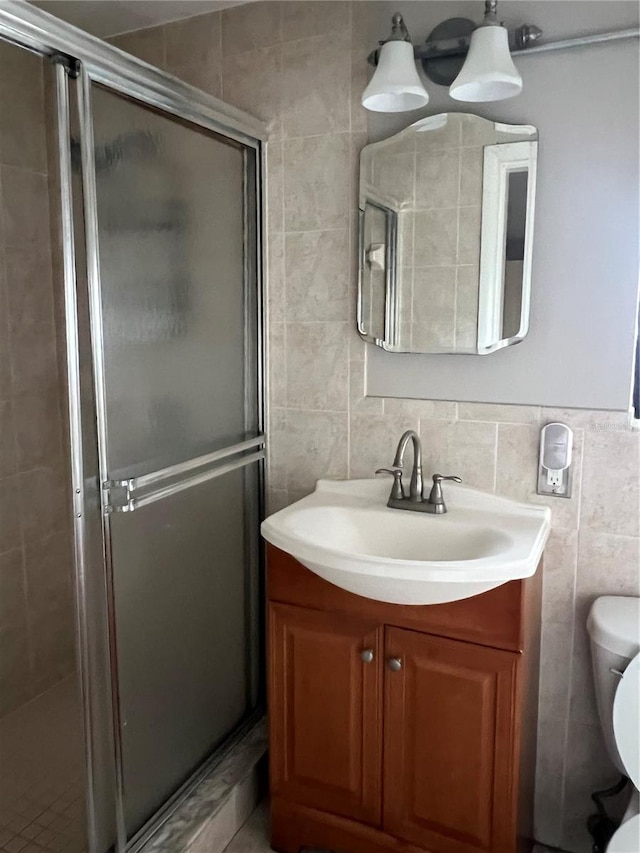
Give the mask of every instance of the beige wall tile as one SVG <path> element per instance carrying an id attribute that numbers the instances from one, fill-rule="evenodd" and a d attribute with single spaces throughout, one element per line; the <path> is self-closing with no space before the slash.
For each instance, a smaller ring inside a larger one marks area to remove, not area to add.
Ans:
<path id="1" fill-rule="evenodd" d="M 26 595 L 22 551 L 20 547 L 0 554 L 0 634 L 8 629 L 14 629 L 26 626 Z M 3 646 L 2 653 L 4 654 L 6 650 Z"/>
<path id="2" fill-rule="evenodd" d="M 272 407 L 269 414 L 268 455 L 269 471 L 268 469 L 269 488 L 287 491 L 287 473 L 286 462 L 288 443 L 286 409 Z"/>
<path id="3" fill-rule="evenodd" d="M 36 321 L 51 322 L 53 318 L 53 291 L 51 253 L 48 242 L 18 248 L 8 247 L 5 252 L 7 291 L 10 325 L 14 329 Z"/>
<path id="4" fill-rule="evenodd" d="M 172 74 L 214 96 L 220 96 L 222 92 L 221 83 L 221 12 L 215 12 L 169 23 L 165 27 L 165 67 Z"/>
<path id="5" fill-rule="evenodd" d="M 417 400 L 394 398 L 385 398 L 384 403 L 385 416 L 408 417 L 416 417 L 422 421 L 435 420 L 456 421 L 457 403 L 448 401 Z"/>
<path id="6" fill-rule="evenodd" d="M 46 689 L 69 675 L 74 670 L 74 622 L 71 607 L 62 609 L 53 609 L 39 615 L 33 631 L 30 635 L 30 641 L 33 657 L 33 692 L 38 693 Z"/>
<path id="7" fill-rule="evenodd" d="M 287 407 L 312 410 L 347 411 L 349 394 L 348 379 L 348 349 L 344 323 L 288 323 L 286 352 L 287 362 Z"/>
<path id="8" fill-rule="evenodd" d="M 47 169 L 47 159 L 45 125 L 45 111 L 43 77 L 43 60 L 27 51 L 3 42 L 0 46 L 0 101 L 2 108 L 0 123 L 0 162 L 8 165 L 19 166 L 44 173 Z"/>
<path id="9" fill-rule="evenodd" d="M 483 148 L 479 147 L 473 148 L 464 148 L 460 149 L 460 198 L 459 203 L 462 205 L 481 206 L 482 200 L 483 154 Z"/>
<path id="10" fill-rule="evenodd" d="M 351 413 L 358 411 L 381 417 L 384 413 L 384 402 L 382 398 L 368 397 L 365 396 L 365 380 L 364 361 L 349 361 L 350 398 L 349 403 Z"/>
<path id="11" fill-rule="evenodd" d="M 479 281 L 478 268 L 474 265 L 457 265 L 455 340 L 456 350 L 463 350 L 473 352 L 477 352 L 478 339 Z"/>
<path id="12" fill-rule="evenodd" d="M 54 460 L 61 460 L 63 451 L 62 438 L 62 427 L 58 389 L 35 395 L 28 395 L 17 398 L 14 402 L 15 439 L 16 443 L 18 470 L 25 471 L 50 464 Z"/>
<path id="13" fill-rule="evenodd" d="M 161 68 L 165 68 L 165 27 L 160 26 L 118 35 L 107 40 L 116 47 L 150 64 Z"/>
<path id="14" fill-rule="evenodd" d="M 267 492 L 266 501 L 266 509 L 267 515 L 271 515 L 275 513 L 289 505 L 288 494 L 287 490 L 281 490 L 269 488 Z"/>
<path id="15" fill-rule="evenodd" d="M 16 461 L 17 453 L 14 426 L 14 414 L 11 400 L 0 400 L 0 478 L 13 474 L 16 470 Z"/>
<path id="16" fill-rule="evenodd" d="M 588 530 L 636 536 L 640 535 L 640 432 L 620 431 L 606 432 L 586 429 L 585 436 L 581 522 Z"/>
<path id="17" fill-rule="evenodd" d="M 285 323 L 271 323 L 269 327 L 268 352 L 269 368 L 269 400 L 271 405 L 277 407 L 284 407 L 286 403 L 287 386 L 286 331 Z"/>
<path id="18" fill-rule="evenodd" d="M 282 49 L 282 127 L 285 138 L 349 131 L 351 120 L 350 80 L 352 71 L 349 44 L 350 37 L 348 30 L 344 32 L 286 43 Z"/>
<path id="19" fill-rule="evenodd" d="M 543 843 L 555 846 L 561 837 L 564 793 L 564 773 L 566 730 L 567 726 L 566 719 L 556 719 L 541 715 L 538 721 L 538 740 L 536 770 L 534 828 L 535 839 Z"/>
<path id="20" fill-rule="evenodd" d="M 297 494 L 311 492 L 318 478 L 346 478 L 348 471 L 347 446 L 348 420 L 347 413 L 321 412 L 287 411 L 287 426 L 288 444 L 286 460 L 288 489 Z"/>
<path id="21" fill-rule="evenodd" d="M 43 538 L 59 531 L 68 523 L 67 495 L 68 489 L 64 472 L 57 468 L 47 467 L 32 470 L 18 475 L 19 489 L 17 495 L 14 494 L 20 515 L 20 524 L 26 541 Z"/>
<path id="22" fill-rule="evenodd" d="M 458 206 L 458 200 L 460 173 L 460 158 L 459 149 L 454 148 L 416 154 L 415 203 L 417 209 L 454 208 Z"/>
<path id="23" fill-rule="evenodd" d="M 461 116 L 460 120 L 461 124 L 461 130 L 460 143 L 463 147 L 478 146 L 495 143 L 495 132 L 493 122 L 487 121 L 481 123 L 477 121 L 475 116 Z"/>
<path id="24" fill-rule="evenodd" d="M 236 6 L 222 11 L 222 49 L 225 56 L 279 44 L 282 37 L 282 3 L 272 0 L 262 2 Z"/>
<path id="25" fill-rule="evenodd" d="M 463 119 L 459 114 L 453 113 L 447 114 L 447 121 L 445 125 L 427 133 L 421 133 L 416 140 L 417 151 L 431 151 L 439 149 L 445 149 L 458 148 L 461 143 L 461 123 Z"/>
<path id="26" fill-rule="evenodd" d="M 11 359 L 13 386 L 14 396 L 21 396 L 55 391 L 58 387 L 58 379 L 56 357 L 56 336 L 53 322 L 34 322 L 13 331 L 11 335 Z"/>
<path id="27" fill-rule="evenodd" d="M 268 318 L 271 323 L 283 322 L 285 318 L 285 283 L 284 252 L 284 237 L 282 233 L 275 232 L 268 235 L 267 239 L 268 257 L 267 302 Z"/>
<path id="28" fill-rule="evenodd" d="M 538 451 L 538 427 L 520 424 L 499 423 L 498 428 L 498 458 L 496 488 L 497 493 L 520 500 L 527 500 L 536 490 L 536 470 Z"/>
<path id="29" fill-rule="evenodd" d="M 580 530 L 576 581 L 577 617 L 586 619 L 585 609 L 591 604 L 595 597 L 602 595 L 629 595 L 640 596 L 640 538 L 599 532 L 584 524 Z"/>
<path id="30" fill-rule="evenodd" d="M 629 421 L 629 415 L 625 412 L 555 408 L 543 407 L 541 417 L 542 423 L 559 422 L 564 423 L 574 429 L 592 429 L 599 432 L 609 433 L 619 431 L 628 431 Z"/>
<path id="31" fill-rule="evenodd" d="M 19 627 L 7 629 L 0 631 L 0 641 L 4 653 L 0 657 L 0 717 L 19 707 L 32 697 L 32 692 L 29 674 L 30 661 L 27 628 L 26 623 Z"/>
<path id="32" fill-rule="evenodd" d="M 0 262 L 0 399 L 6 399 L 10 397 L 12 393 L 12 383 L 10 349 L 9 323 L 8 302 L 6 288 L 6 283 L 4 269 L 4 263 Z"/>
<path id="33" fill-rule="evenodd" d="M 543 583 L 543 619 L 555 622 L 571 622 L 574 614 L 575 590 L 578 553 L 578 531 L 553 527 L 544 552 Z"/>
<path id="34" fill-rule="evenodd" d="M 350 277 L 351 265 L 349 235 L 347 228 L 330 231 L 314 231 L 285 234 L 286 310 L 287 321 L 316 321 L 349 320 L 351 313 L 351 301 Z"/>
<path id="35" fill-rule="evenodd" d="M 455 265 L 457 260 L 457 225 L 458 213 L 457 209 L 418 211 L 415 215 L 415 235 L 414 264 L 420 267 L 432 266 Z"/>
<path id="36" fill-rule="evenodd" d="M 283 145 L 283 154 L 285 166 L 285 231 L 303 231 L 321 229 L 347 228 L 350 208 L 350 143 L 348 134 L 333 134 L 309 138 L 286 140 Z M 332 163 L 331 169 L 327 170 L 326 163 Z"/>
<path id="37" fill-rule="evenodd" d="M 415 269 L 413 276 L 413 307 L 412 340 L 414 347 L 423 350 L 447 351 L 453 349 L 455 333 L 456 267 L 432 267 Z"/>
<path id="38" fill-rule="evenodd" d="M 420 428 L 426 468 L 435 473 L 460 476 L 465 484 L 492 492 L 494 488 L 496 461 L 497 424 L 466 421 L 445 422 L 431 421 L 421 421 Z"/>
<path id="39" fill-rule="evenodd" d="M 556 622 L 544 621 L 542 628 L 540 668 L 540 682 L 539 707 L 544 710 L 544 714 L 557 719 L 566 719 L 568 714 L 571 679 L 573 632 L 572 622 Z M 572 613 L 567 613 L 567 618 L 572 619 Z"/>
<path id="40" fill-rule="evenodd" d="M 268 142 L 266 149 L 266 164 L 267 178 L 266 182 L 267 228 L 270 235 L 284 231 L 284 176 L 282 142 Z"/>
<path id="41" fill-rule="evenodd" d="M 35 245 L 49 245 L 49 212 L 47 179 L 45 175 L 20 168 L 8 166 L 2 166 L 0 173 L 2 189 L 2 222 L 5 246 L 32 248 Z"/>
<path id="42" fill-rule="evenodd" d="M 222 90 L 224 100 L 266 122 L 271 144 L 282 134 L 282 52 L 280 46 L 260 48 L 224 57 L 222 64 Z"/>
<path id="43" fill-rule="evenodd" d="M 19 481 L 17 476 L 10 476 L 0 479 L 0 553 L 21 547 L 22 543 L 20 520 L 20 508 L 18 485 Z"/>
<path id="44" fill-rule="evenodd" d="M 413 151 L 404 151 L 394 147 L 392 150 L 386 149 L 376 151 L 372 159 L 372 182 L 381 195 L 408 202 L 414 199 L 414 191 L 415 155 Z"/>
<path id="45" fill-rule="evenodd" d="M 27 596 L 30 618 L 37 623 L 40 614 L 63 610 L 67 612 L 72 606 L 72 560 L 70 531 L 63 529 L 43 538 L 30 539 L 25 542 L 24 554 L 27 585 Z"/>
<path id="46" fill-rule="evenodd" d="M 481 208 L 479 207 L 461 207 L 459 210 L 459 229 L 457 259 L 458 264 L 477 264 L 480 256 L 480 238 L 481 216 Z"/>
<path id="47" fill-rule="evenodd" d="M 351 131 L 366 133 L 368 123 L 367 112 L 362 105 L 361 100 L 362 94 L 368 83 L 370 74 L 373 70 L 368 64 L 362 62 L 363 50 L 352 51 L 351 58 L 351 77 L 350 86 L 351 90 L 350 109 Z"/>
<path id="48" fill-rule="evenodd" d="M 382 467 L 389 467 L 393 464 L 395 452 L 402 433 L 408 429 L 418 430 L 419 425 L 417 416 L 391 417 L 378 416 L 360 412 L 352 412 L 350 422 L 350 465 L 349 476 L 353 478 L 369 478 L 373 476 L 376 469 Z M 405 467 L 409 480 L 412 462 L 412 449 L 407 452 Z M 392 481 L 389 477 L 389 489 Z"/>
<path id="49" fill-rule="evenodd" d="M 463 420 L 471 420 L 514 423 L 521 424 L 538 423 L 540 416 L 540 407 L 532 406 L 515 406 L 480 403 L 458 402 L 458 417 Z"/>
<path id="50" fill-rule="evenodd" d="M 282 5 L 282 26 L 283 42 L 291 41 L 321 35 L 339 35 L 343 33 L 350 34 L 351 3 L 340 0 L 296 0 L 287 0 Z"/>
<path id="51" fill-rule="evenodd" d="M 593 726 L 597 728 L 600 724 L 597 708 L 590 639 L 586 628 L 587 608 L 583 606 L 578 612 L 574 631 L 573 646 L 570 699 L 570 718 L 572 722 Z"/>

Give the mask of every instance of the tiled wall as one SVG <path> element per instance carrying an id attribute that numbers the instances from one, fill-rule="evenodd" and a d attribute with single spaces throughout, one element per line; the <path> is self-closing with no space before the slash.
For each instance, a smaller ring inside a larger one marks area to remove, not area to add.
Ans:
<path id="1" fill-rule="evenodd" d="M 452 115 L 444 126 L 368 149 L 360 164 L 363 177 L 372 185 L 374 198 L 386 199 L 400 207 L 398 218 L 398 257 L 397 284 L 401 309 L 398 348 L 419 351 L 477 351 L 478 265 L 482 191 L 483 143 L 493 144 L 498 140 L 492 124 Z M 384 323 L 384 271 L 376 275 L 381 284 L 372 302 L 377 308 L 376 327 Z"/>
<path id="2" fill-rule="evenodd" d="M 575 428 L 576 448 L 573 498 L 544 500 L 553 510 L 553 531 L 545 556 L 542 671 L 539 734 L 537 802 L 537 839 L 579 853 L 591 851 L 584 824 L 592 808 L 589 793 L 614 781 L 617 776 L 606 755 L 594 705 L 585 622 L 588 605 L 597 594 L 640 594 L 640 433 L 628 430 L 625 414 L 519 406 L 366 398 L 363 366 L 367 348 L 355 332 L 357 165 L 360 148 L 366 143 L 366 117 L 358 102 L 367 77 L 366 2 L 288 2 L 247 5 L 115 39 L 116 44 L 164 67 L 266 120 L 272 133 L 268 154 L 270 426 L 270 504 L 272 511 L 310 492 L 319 477 L 370 477 L 376 467 L 390 462 L 400 432 L 411 427 L 422 435 L 427 468 L 461 475 L 469 484 L 525 500 L 544 501 L 535 494 L 537 446 L 540 425 L 556 418 Z"/>
<path id="3" fill-rule="evenodd" d="M 0 42 L 0 717 L 72 672 L 74 663 L 69 521 L 67 512 L 66 453 L 63 443 L 62 408 L 65 404 L 57 359 L 56 309 L 51 260 L 46 130 L 42 62 L 32 54 Z"/>

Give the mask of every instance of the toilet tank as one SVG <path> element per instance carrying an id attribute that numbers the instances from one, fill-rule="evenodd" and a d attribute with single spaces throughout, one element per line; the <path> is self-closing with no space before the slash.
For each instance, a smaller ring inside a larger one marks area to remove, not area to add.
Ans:
<path id="1" fill-rule="evenodd" d="M 640 651 L 640 597 L 605 596 L 596 599 L 591 608 L 587 622 L 587 627 L 590 637 L 597 706 L 607 748 L 611 758 L 622 774 L 626 772 L 616 746 L 612 718 L 614 697 L 619 681 L 619 675 L 612 671 L 623 672 L 629 663 Z"/>

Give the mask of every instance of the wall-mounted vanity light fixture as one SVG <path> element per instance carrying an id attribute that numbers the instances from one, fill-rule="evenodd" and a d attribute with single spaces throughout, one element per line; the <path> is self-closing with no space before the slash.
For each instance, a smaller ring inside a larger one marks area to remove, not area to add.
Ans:
<path id="1" fill-rule="evenodd" d="M 417 73 L 415 62 L 420 60 L 427 76 L 435 83 L 450 86 L 450 96 L 459 101 L 478 102 L 502 100 L 518 94 L 522 88 L 522 79 L 511 58 L 511 51 L 525 50 L 543 34 L 535 25 L 525 24 L 510 33 L 497 19 L 497 0 L 486 0 L 484 21 L 477 27 L 470 19 L 454 18 L 446 20 L 432 31 L 424 45 L 413 47 L 401 14 L 393 15 L 391 35 L 369 57 L 369 61 L 377 67 L 373 77 L 363 93 L 362 104 L 367 109 L 380 112 L 401 112 L 419 108 L 427 104 L 429 97 Z"/>

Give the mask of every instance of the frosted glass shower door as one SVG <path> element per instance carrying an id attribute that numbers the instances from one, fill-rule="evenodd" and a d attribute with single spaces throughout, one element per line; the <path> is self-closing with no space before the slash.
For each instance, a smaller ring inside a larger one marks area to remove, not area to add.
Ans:
<path id="1" fill-rule="evenodd" d="M 94 286 L 94 327 L 102 465 L 110 511 L 107 517 L 108 564 L 113 606 L 113 638 L 121 777 L 121 830 L 130 840 L 250 713 L 258 703 L 258 532 L 263 449 L 259 413 L 256 262 L 255 150 L 94 85 L 90 88 L 93 120 L 98 272 Z"/>

